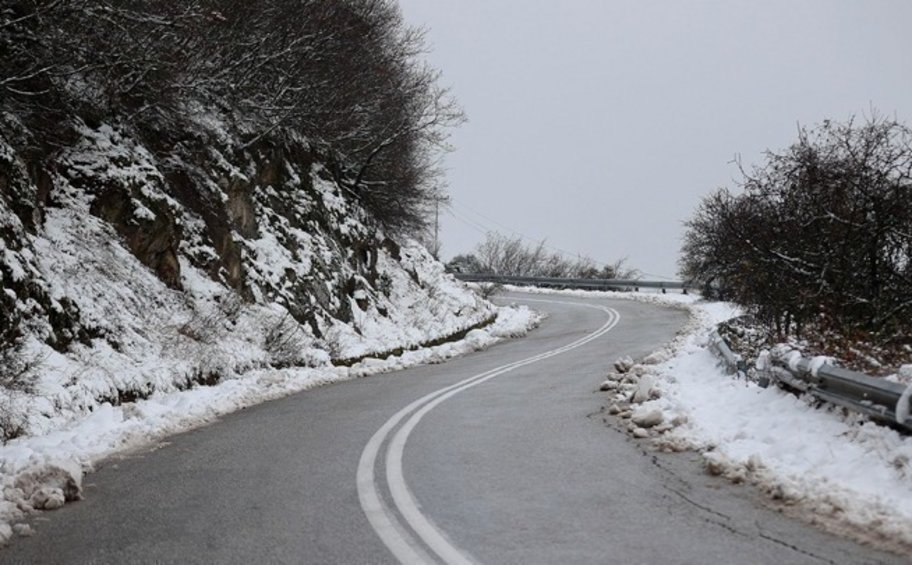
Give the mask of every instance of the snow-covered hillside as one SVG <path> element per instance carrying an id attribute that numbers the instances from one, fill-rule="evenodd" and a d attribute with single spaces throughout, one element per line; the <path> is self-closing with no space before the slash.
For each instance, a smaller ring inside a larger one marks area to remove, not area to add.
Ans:
<path id="1" fill-rule="evenodd" d="M 536 320 L 529 311 L 499 309 L 458 283 L 415 241 L 389 239 L 340 183 L 331 163 L 300 139 L 279 146 L 265 142 L 243 147 L 211 117 L 197 122 L 170 151 L 152 150 L 109 124 L 79 125 L 77 137 L 58 150 L 51 162 L 35 163 L 0 136 L 0 307 L 4 344 L 0 368 L 0 427 L 5 445 L 0 448 L 0 466 L 6 502 L 0 503 L 0 514 L 11 518 L 32 507 L 54 507 L 66 492 L 52 475 L 47 493 L 41 481 L 21 481 L 59 459 L 57 467 L 74 469 L 120 447 L 191 426 L 239 406 L 324 383 L 451 356 L 529 328 Z M 8 536 L 9 528 L 0 528 L 0 540 Z"/>

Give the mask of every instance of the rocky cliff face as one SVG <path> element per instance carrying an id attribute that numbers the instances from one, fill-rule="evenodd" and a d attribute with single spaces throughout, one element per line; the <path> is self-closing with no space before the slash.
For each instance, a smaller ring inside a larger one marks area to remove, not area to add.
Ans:
<path id="1" fill-rule="evenodd" d="M 493 317 L 493 307 L 452 281 L 420 245 L 388 238 L 343 187 L 331 159 L 304 141 L 287 135 L 281 143 L 264 139 L 244 144 L 211 116 L 189 117 L 186 132 L 167 132 L 150 145 L 110 124 L 77 124 L 73 138 L 61 142 L 50 158 L 30 158 L 28 133 L 8 114 L 2 118 L 0 145 L 0 382 L 10 406 L 3 436 L 41 429 L 43 419 L 33 414 L 81 413 L 103 402 L 117 403 L 165 391 L 241 377 L 248 369 L 302 365 L 314 366 L 413 347 L 475 326 Z"/>

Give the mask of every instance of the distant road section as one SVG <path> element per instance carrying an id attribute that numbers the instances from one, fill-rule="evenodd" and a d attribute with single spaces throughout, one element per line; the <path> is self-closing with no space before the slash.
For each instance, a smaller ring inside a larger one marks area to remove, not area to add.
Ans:
<path id="1" fill-rule="evenodd" d="M 679 281 L 654 281 L 635 279 L 566 278 L 558 277 L 535 277 L 486 274 L 456 273 L 453 275 L 459 280 L 466 282 L 471 282 L 505 284 L 520 286 L 533 286 L 547 288 L 594 290 L 605 290 L 658 289 L 664 292 L 670 289 L 685 291 L 694 287 L 690 284 Z"/>
<path id="2" fill-rule="evenodd" d="M 671 339 L 686 320 L 682 312 L 625 300 L 567 298 L 514 293 L 500 299 L 525 303 L 550 315 L 530 336 L 447 362 L 330 386 L 238 412 L 211 426 L 178 436 L 159 449 L 110 461 L 87 479 L 86 500 L 34 520 L 36 533 L 0 553 L 0 561 L 16 563 L 458 563 L 863 563 L 904 562 L 824 533 L 765 508 L 763 500 L 750 489 L 703 474 L 694 456 L 656 454 L 616 429 L 603 411 L 604 397 L 597 390 L 612 362 L 621 355 L 643 356 Z"/>

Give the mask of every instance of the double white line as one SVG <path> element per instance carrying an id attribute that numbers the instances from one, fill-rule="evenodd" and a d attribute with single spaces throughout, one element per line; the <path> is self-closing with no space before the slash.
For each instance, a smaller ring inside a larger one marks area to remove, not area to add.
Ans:
<path id="1" fill-rule="evenodd" d="M 363 450 L 357 472 L 357 484 L 359 499 L 364 512 L 377 534 L 399 561 L 404 564 L 435 563 L 439 560 L 446 564 L 463 565 L 475 563 L 466 552 L 457 548 L 431 520 L 422 513 L 403 476 L 403 453 L 408 437 L 424 416 L 438 405 L 456 394 L 508 372 L 575 349 L 600 337 L 615 327 L 621 318 L 615 309 L 598 305 L 523 298 L 531 301 L 587 307 L 604 311 L 609 319 L 596 331 L 567 345 L 481 373 L 421 397 L 392 416 L 372 437 Z M 378 457 L 385 444 L 385 481 L 396 510 L 390 509 L 381 496 L 375 471 Z M 387 438 L 395 431 L 388 443 Z"/>

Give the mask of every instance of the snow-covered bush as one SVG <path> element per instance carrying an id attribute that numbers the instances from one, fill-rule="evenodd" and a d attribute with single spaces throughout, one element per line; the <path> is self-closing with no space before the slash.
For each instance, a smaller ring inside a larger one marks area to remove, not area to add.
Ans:
<path id="1" fill-rule="evenodd" d="M 273 320 L 271 324 L 266 326 L 263 347 L 268 354 L 270 363 L 273 367 L 280 368 L 292 366 L 299 366 L 312 364 L 315 360 L 311 359 L 313 344 L 313 340 L 306 335 L 301 325 L 286 311 L 277 320 Z"/>
<path id="2" fill-rule="evenodd" d="M 766 162 L 744 173 L 738 195 L 723 188 L 705 199 L 688 225 L 681 264 L 684 278 L 700 282 L 743 306 L 782 338 L 810 333 L 830 335 L 829 343 L 844 341 L 844 350 L 861 341 L 886 345 L 899 354 L 912 344 L 912 300 L 908 299 L 912 281 L 912 131 L 900 122 L 874 117 L 862 124 L 827 122 L 812 130 L 802 129 L 797 143 L 781 153 L 768 152 Z"/>
<path id="3" fill-rule="evenodd" d="M 28 394 L 33 394 L 40 375 L 43 361 L 40 355 L 29 352 L 25 346 L 24 339 L 7 336 L 5 340 L 0 341 L 0 442 L 4 442 L 28 433 L 28 412 L 23 400 Z"/>

